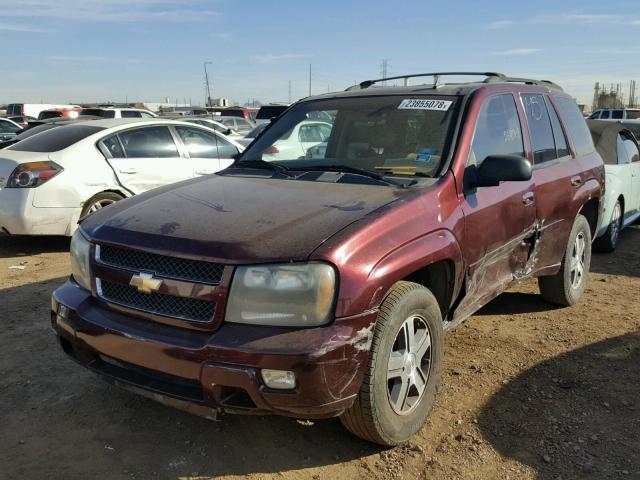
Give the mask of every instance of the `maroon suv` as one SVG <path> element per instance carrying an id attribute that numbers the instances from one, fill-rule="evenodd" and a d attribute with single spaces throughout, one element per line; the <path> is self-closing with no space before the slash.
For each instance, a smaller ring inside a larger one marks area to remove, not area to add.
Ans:
<path id="1" fill-rule="evenodd" d="M 346 91 L 303 99 L 270 125 L 231 167 L 219 173 L 165 187 L 119 202 L 84 219 L 71 241 L 73 276 L 53 294 L 51 321 L 65 352 L 84 366 L 116 384 L 206 417 L 221 412 L 274 414 L 305 418 L 339 417 L 351 432 L 374 443 L 393 445 L 405 441 L 423 425 L 433 404 L 442 368 L 444 334 L 517 281 L 537 276 L 543 298 L 560 305 L 573 305 L 584 292 L 590 263 L 592 238 L 600 214 L 605 172 L 584 120 L 574 101 L 555 84 L 485 72 L 476 83 L 440 83 L 444 74 L 434 74 L 434 84 L 379 88 L 370 80 Z M 195 136 L 189 152 L 216 161 L 215 152 L 202 152 Z"/>

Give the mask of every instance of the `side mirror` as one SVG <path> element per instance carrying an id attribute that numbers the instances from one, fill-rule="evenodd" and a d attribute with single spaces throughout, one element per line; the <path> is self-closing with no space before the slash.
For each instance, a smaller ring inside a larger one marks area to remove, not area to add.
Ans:
<path id="1" fill-rule="evenodd" d="M 233 133 L 232 129 L 228 128 L 224 133 L 224 135 L 228 135 L 227 136 L 232 134 Z"/>
<path id="2" fill-rule="evenodd" d="M 511 155 L 491 155 L 486 157 L 480 166 L 475 171 L 475 178 L 470 179 L 470 186 L 475 187 L 485 187 L 498 186 L 500 182 L 509 181 L 527 181 L 531 179 L 532 173 L 532 167 L 528 160 L 524 157 Z"/>

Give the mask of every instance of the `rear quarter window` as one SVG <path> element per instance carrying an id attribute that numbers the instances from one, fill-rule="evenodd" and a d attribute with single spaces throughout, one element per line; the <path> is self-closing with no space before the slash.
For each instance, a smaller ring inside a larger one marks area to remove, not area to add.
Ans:
<path id="1" fill-rule="evenodd" d="M 53 152 L 62 150 L 93 134 L 105 129 L 102 127 L 83 125 L 70 125 L 51 129 L 25 139 L 10 147 L 6 150 L 36 152 Z"/>
<path id="2" fill-rule="evenodd" d="M 589 129 L 584 118 L 573 99 L 564 97 L 556 97 L 556 101 L 559 109 L 559 112 L 566 127 L 567 132 L 572 140 L 577 155 L 580 156 L 592 153 L 595 149 Z"/>

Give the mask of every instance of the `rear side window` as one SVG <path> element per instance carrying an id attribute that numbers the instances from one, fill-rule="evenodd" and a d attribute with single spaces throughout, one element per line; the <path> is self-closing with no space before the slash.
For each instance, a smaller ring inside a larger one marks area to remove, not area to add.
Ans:
<path id="1" fill-rule="evenodd" d="M 168 128 L 163 126 L 149 127 L 135 129 L 123 132 L 118 135 L 124 148 L 127 158 L 158 158 L 179 157 L 178 151 L 172 136 Z"/>
<path id="2" fill-rule="evenodd" d="M 260 119 L 269 120 L 280 115 L 284 111 L 289 107 L 285 106 L 264 106 L 260 108 L 257 114 L 256 119 Z"/>
<path id="3" fill-rule="evenodd" d="M 39 114 L 38 119 L 39 120 L 43 120 L 53 118 L 58 118 L 63 116 L 62 112 L 58 111 L 44 111 Z"/>
<path id="4" fill-rule="evenodd" d="M 37 152 L 53 152 L 62 150 L 91 135 L 104 130 L 103 127 L 84 125 L 69 125 L 47 130 L 31 137 L 27 138 L 8 148 L 7 150 Z"/>
<path id="5" fill-rule="evenodd" d="M 105 118 L 115 118 L 115 111 L 111 110 L 98 109 L 92 108 L 83 109 L 80 113 L 80 116 L 93 116 Z"/>
<path id="6" fill-rule="evenodd" d="M 0 132 L 3 133 L 15 133 L 21 130 L 21 128 L 13 123 L 9 121 L 4 121 L 0 120 Z"/>
<path id="7" fill-rule="evenodd" d="M 610 111 L 606 110 L 605 110 L 601 112 L 601 114 L 600 118 L 603 119 L 609 119 L 610 117 Z"/>
<path id="8" fill-rule="evenodd" d="M 623 119 L 623 110 L 614 110 L 612 113 L 612 119 Z"/>
<path id="9" fill-rule="evenodd" d="M 577 156 L 591 154 L 594 150 L 593 141 L 585 120 L 573 99 L 565 97 L 557 97 L 556 102 L 559 108 L 559 112 L 567 129 L 567 131 L 574 144 Z"/>
<path id="10" fill-rule="evenodd" d="M 597 111 L 593 113 L 589 116 L 589 119 L 598 119 L 600 115 L 601 112 L 599 111 Z"/>
<path id="11" fill-rule="evenodd" d="M 557 159 L 553 133 L 549 116 L 544 99 L 544 96 L 539 94 L 522 94 L 521 96 L 527 119 L 533 154 L 535 164 L 551 161 Z"/>
<path id="12" fill-rule="evenodd" d="M 482 107 L 478 118 L 470 155 L 469 163 L 479 165 L 490 155 L 512 155 L 525 156 L 521 127 L 514 97 L 510 94 L 501 94 L 488 98 Z"/>
<path id="13" fill-rule="evenodd" d="M 565 135 L 564 133 L 555 108 L 551 103 L 548 97 L 545 96 L 545 101 L 551 121 L 556 150 L 558 159 L 570 155 Z"/>

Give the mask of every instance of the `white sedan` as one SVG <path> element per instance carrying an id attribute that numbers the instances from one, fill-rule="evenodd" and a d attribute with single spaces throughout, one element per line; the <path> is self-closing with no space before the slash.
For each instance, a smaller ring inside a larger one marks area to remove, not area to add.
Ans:
<path id="1" fill-rule="evenodd" d="M 284 135 L 263 153 L 263 159 L 268 161 L 297 159 L 306 156 L 309 149 L 327 141 L 331 133 L 332 125 L 326 122 L 308 120 L 299 123 L 287 134 Z"/>
<path id="2" fill-rule="evenodd" d="M 158 120 L 110 119 L 83 122 L 54 128 L 32 136 L 0 151 L 0 233 L 32 235 L 72 235 L 80 218 L 121 199 L 161 186 L 202 175 L 214 173 L 229 166 L 244 147 L 207 128 L 178 121 Z"/>
<path id="3" fill-rule="evenodd" d="M 599 251 L 610 252 L 616 248 L 621 230 L 640 218 L 640 152 L 637 141 L 632 133 L 622 125 L 615 123 L 592 120 L 588 120 L 588 124 L 596 147 L 605 162 L 605 203 L 603 212 L 596 236 L 595 246 Z"/>

